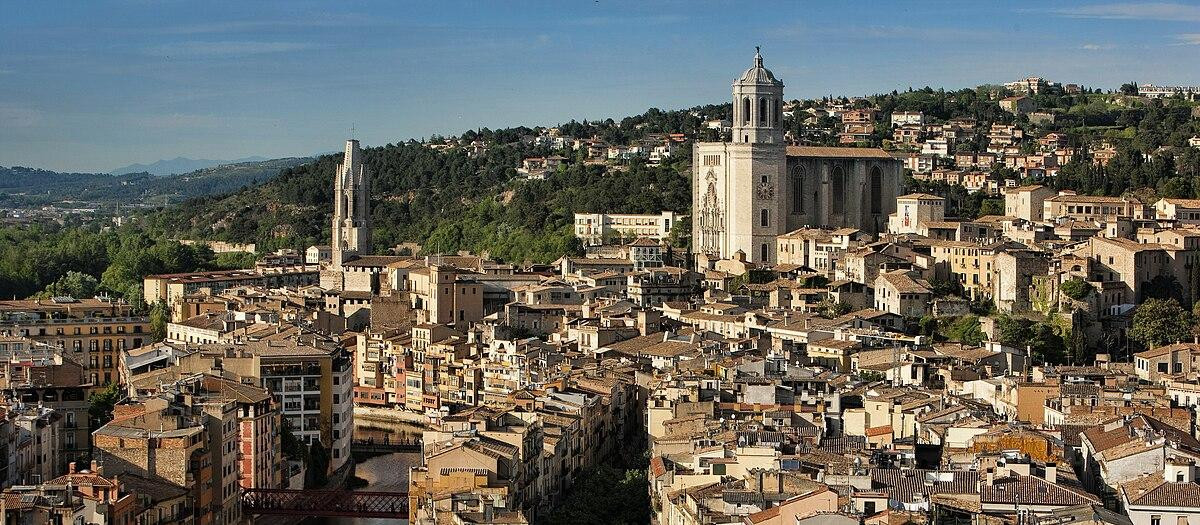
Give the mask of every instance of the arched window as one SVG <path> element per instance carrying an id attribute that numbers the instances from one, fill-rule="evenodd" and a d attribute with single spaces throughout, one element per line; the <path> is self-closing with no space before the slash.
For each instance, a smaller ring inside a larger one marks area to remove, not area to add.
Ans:
<path id="1" fill-rule="evenodd" d="M 876 166 L 871 169 L 870 182 L 870 205 L 871 213 L 876 214 L 882 213 L 882 175 L 880 169 Z"/>
<path id="2" fill-rule="evenodd" d="M 843 170 L 840 166 L 835 166 L 831 172 L 831 214 L 838 215 L 844 213 L 845 189 L 845 178 Z"/>
<path id="3" fill-rule="evenodd" d="M 747 97 L 743 99 L 742 112 L 742 122 L 745 124 L 749 124 L 751 121 L 751 104 L 750 99 Z"/>
<path id="4" fill-rule="evenodd" d="M 768 103 L 766 98 L 759 99 L 759 125 L 766 125 L 768 121 L 768 117 L 769 113 L 768 108 Z"/>
<path id="5" fill-rule="evenodd" d="M 763 227 L 768 227 L 770 223 L 769 210 L 764 208 L 760 212 L 760 225 Z"/>
<path id="6" fill-rule="evenodd" d="M 804 193 L 803 168 L 797 165 L 792 168 L 790 177 L 791 183 L 791 192 L 792 198 L 791 209 L 793 213 L 804 213 Z"/>
<path id="7" fill-rule="evenodd" d="M 767 262 L 769 255 L 769 249 L 768 244 L 764 243 L 760 246 L 760 262 Z"/>
<path id="8" fill-rule="evenodd" d="M 774 99 L 775 109 L 775 120 L 776 126 L 783 122 L 782 112 L 782 108 L 781 99 Z"/>

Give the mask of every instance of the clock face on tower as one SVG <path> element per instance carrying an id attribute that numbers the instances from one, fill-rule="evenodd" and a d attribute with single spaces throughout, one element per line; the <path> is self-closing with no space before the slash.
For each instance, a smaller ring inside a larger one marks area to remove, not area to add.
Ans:
<path id="1" fill-rule="evenodd" d="M 767 182 L 763 182 L 758 185 L 757 190 L 757 196 L 761 199 L 772 199 L 775 194 L 775 188 L 771 183 Z"/>

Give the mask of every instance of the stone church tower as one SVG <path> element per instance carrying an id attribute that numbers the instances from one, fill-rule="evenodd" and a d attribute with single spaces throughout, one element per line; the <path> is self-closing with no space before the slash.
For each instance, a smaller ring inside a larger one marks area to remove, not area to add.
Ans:
<path id="1" fill-rule="evenodd" d="M 732 84 L 733 119 L 731 142 L 698 142 L 693 148 L 692 200 L 693 248 L 699 262 L 742 257 L 754 263 L 776 263 L 779 235 L 804 227 L 821 228 L 851 228 L 874 234 L 884 231 L 888 215 L 895 211 L 895 200 L 902 188 L 903 163 L 878 148 L 788 146 L 785 142 L 783 127 L 783 83 L 764 67 L 761 55 L 756 53 L 753 65 Z"/>
<path id="2" fill-rule="evenodd" d="M 697 253 L 726 258 L 736 257 L 739 251 L 749 261 L 766 262 L 775 260 L 776 237 L 785 232 L 786 223 L 777 213 L 782 197 L 777 189 L 783 181 L 786 168 L 786 148 L 782 124 L 783 84 L 765 67 L 760 53 L 756 52 L 753 64 L 732 85 L 733 105 L 732 142 L 697 143 L 693 151 L 693 235 L 694 249 Z"/>
<path id="3" fill-rule="evenodd" d="M 332 264 L 339 266 L 353 256 L 369 254 L 371 249 L 371 219 L 369 202 L 370 194 L 370 178 L 362 159 L 362 154 L 357 140 L 346 140 L 344 159 L 338 166 L 335 176 L 335 198 L 332 225 Z"/>

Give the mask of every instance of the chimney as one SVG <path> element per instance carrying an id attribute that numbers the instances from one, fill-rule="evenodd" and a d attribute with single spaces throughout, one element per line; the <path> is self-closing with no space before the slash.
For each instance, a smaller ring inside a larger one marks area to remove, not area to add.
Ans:
<path id="1" fill-rule="evenodd" d="M 1044 480 L 1052 484 L 1057 484 L 1057 469 L 1056 462 L 1047 462 L 1045 466 Z"/>
<path id="2" fill-rule="evenodd" d="M 69 474 L 73 474 L 77 473 L 77 466 L 76 462 L 70 462 L 69 464 L 69 468 L 68 472 Z"/>
<path id="3" fill-rule="evenodd" d="M 493 523 L 494 513 L 493 505 L 490 499 L 483 503 L 483 513 L 484 523 Z"/>
<path id="4" fill-rule="evenodd" d="M 993 486 L 995 478 L 995 468 L 987 468 L 984 478 L 986 486 Z"/>
<path id="5" fill-rule="evenodd" d="M 763 485 L 764 481 L 764 470 L 760 468 L 757 471 L 758 489 L 760 496 L 764 493 L 764 489 Z"/>

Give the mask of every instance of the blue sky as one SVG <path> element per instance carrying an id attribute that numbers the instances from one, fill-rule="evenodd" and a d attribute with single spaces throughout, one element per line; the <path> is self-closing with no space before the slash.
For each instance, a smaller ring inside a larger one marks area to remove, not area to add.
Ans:
<path id="1" fill-rule="evenodd" d="M 256 155 L 275 157 L 336 150 L 353 125 L 360 141 L 372 145 L 484 126 L 545 125 L 576 119 L 622 117 L 653 107 L 668 109 L 725 101 L 734 76 L 750 64 L 754 45 L 762 45 L 766 64 L 786 83 L 787 97 L 865 94 L 927 85 L 952 88 L 1014 80 L 1028 75 L 1107 88 L 1132 80 L 1162 84 L 1200 84 L 1200 3 L 950 2 L 811 2 L 755 3 L 566 1 L 544 2 L 247 2 L 122 0 L 66 3 L 0 0 L 0 165 L 26 165 L 60 170 L 107 171 L 122 165 L 178 156 L 227 159 Z"/>

